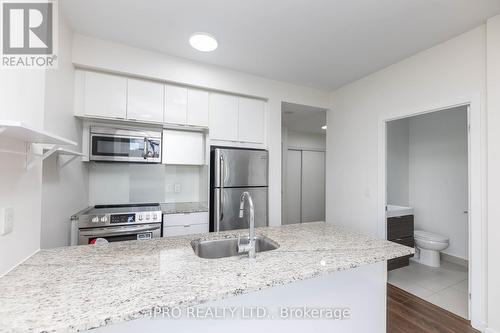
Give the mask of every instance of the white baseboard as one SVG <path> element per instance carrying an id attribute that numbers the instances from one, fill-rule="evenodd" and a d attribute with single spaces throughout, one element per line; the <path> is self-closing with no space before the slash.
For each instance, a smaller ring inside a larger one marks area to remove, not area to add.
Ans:
<path id="1" fill-rule="evenodd" d="M 0 278 L 6 275 L 10 272 L 12 271 L 20 265 L 24 263 L 27 260 L 40 251 L 40 249 L 38 249 L 36 250 L 25 258 L 8 270 L 2 274 L 0 274 Z"/>
<path id="2" fill-rule="evenodd" d="M 459 265 L 468 268 L 468 260 L 459 257 L 444 253 L 441 253 L 441 260 Z"/>

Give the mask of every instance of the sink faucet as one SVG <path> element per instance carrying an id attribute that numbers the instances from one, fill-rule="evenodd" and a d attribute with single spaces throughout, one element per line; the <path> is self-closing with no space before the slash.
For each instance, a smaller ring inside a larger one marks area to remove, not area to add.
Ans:
<path id="1" fill-rule="evenodd" d="M 245 246 L 240 245 L 238 240 L 238 252 L 248 252 L 249 258 L 255 258 L 256 255 L 255 250 L 255 238 L 254 233 L 255 235 L 254 208 L 253 201 L 251 195 L 246 191 L 241 194 L 240 199 L 240 203 L 239 218 L 243 218 L 244 215 L 245 199 L 247 199 L 249 208 L 249 212 L 250 216 L 249 221 L 249 241 L 248 245 L 243 245 Z"/>

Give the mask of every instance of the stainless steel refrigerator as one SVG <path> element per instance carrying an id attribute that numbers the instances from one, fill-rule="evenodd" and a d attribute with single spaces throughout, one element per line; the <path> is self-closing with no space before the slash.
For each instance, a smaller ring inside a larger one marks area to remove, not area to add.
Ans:
<path id="1" fill-rule="evenodd" d="M 255 227 L 268 226 L 268 152 L 264 150 L 259 150 L 228 148 L 212 148 L 211 152 L 210 203 L 210 231 L 219 231 L 248 228 L 248 211 L 246 211 L 243 219 L 238 218 L 239 210 L 240 197 L 243 192 L 248 191 L 252 198 L 254 203 L 255 217 Z"/>

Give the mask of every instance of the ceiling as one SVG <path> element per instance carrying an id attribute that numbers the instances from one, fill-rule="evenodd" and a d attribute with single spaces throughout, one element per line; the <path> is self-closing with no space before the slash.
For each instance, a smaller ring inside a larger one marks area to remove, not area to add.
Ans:
<path id="1" fill-rule="evenodd" d="M 77 32 L 87 35 L 245 72 L 269 78 L 323 89 L 332 90 L 469 30 L 484 23 L 486 19 L 500 12 L 500 0 L 281 0 L 258 0 L 246 1 L 224 0 L 62 0 L 62 8 L 71 27 Z M 191 48 L 188 42 L 191 33 L 202 31 L 215 35 L 220 47 L 212 53 L 202 53 Z"/>
<path id="2" fill-rule="evenodd" d="M 290 131 L 323 134 L 327 132 L 320 127 L 326 124 L 326 110 L 320 108 L 284 102 L 282 104 L 282 125 L 287 127 Z"/>

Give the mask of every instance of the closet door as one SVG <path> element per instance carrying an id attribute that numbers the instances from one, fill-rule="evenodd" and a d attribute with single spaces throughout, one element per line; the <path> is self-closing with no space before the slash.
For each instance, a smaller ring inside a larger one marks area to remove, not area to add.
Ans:
<path id="1" fill-rule="evenodd" d="M 306 222 L 325 221 L 325 152 L 307 151 L 302 151 L 302 186 L 301 190 L 302 202 L 302 222 Z"/>
<path id="2" fill-rule="evenodd" d="M 286 208 L 285 206 L 286 213 L 285 224 L 301 223 L 301 176 L 302 172 L 301 167 L 302 161 L 302 152 L 297 150 L 288 150 L 287 153 L 286 189 Z"/>

